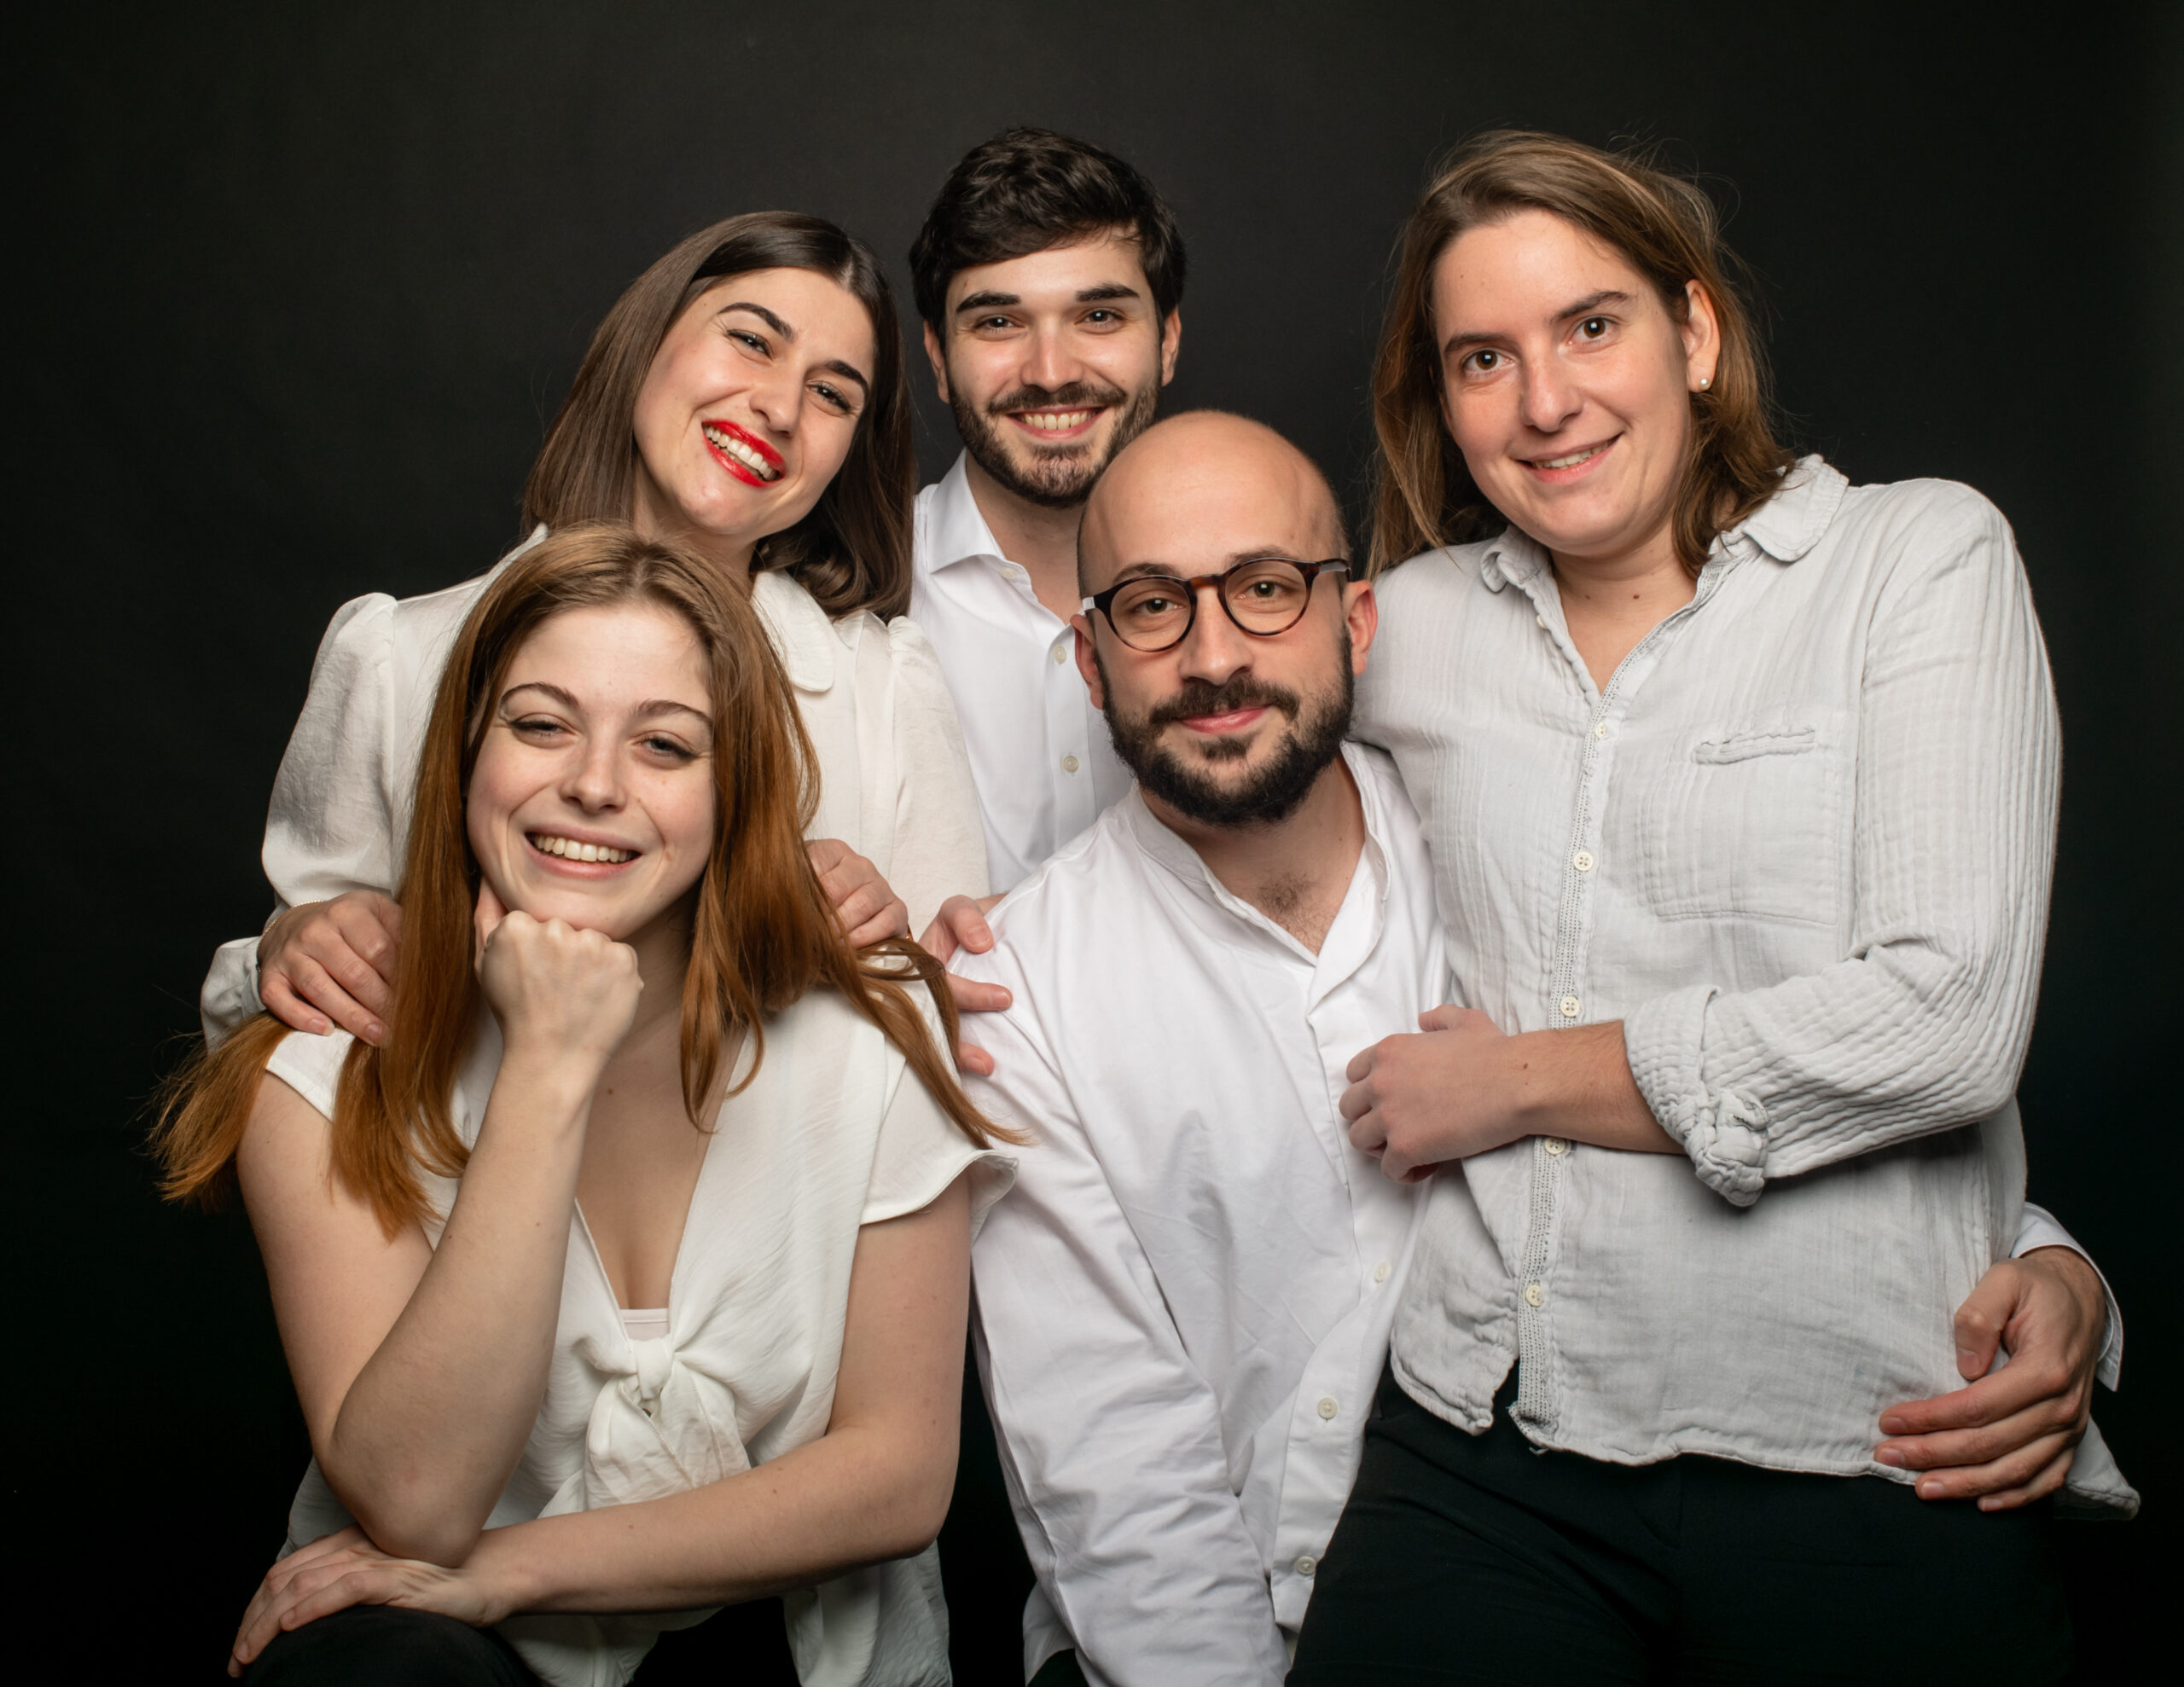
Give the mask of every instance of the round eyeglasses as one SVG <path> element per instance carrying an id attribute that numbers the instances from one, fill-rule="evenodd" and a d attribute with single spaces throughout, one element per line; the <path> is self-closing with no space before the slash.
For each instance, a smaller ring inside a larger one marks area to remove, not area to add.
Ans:
<path id="1" fill-rule="evenodd" d="M 1133 576 L 1082 600 L 1084 612 L 1103 614 L 1118 639 L 1130 648 L 1147 654 L 1165 651 L 1182 642 L 1194 624 L 1199 590 L 1213 588 L 1230 620 L 1243 632 L 1256 637 L 1273 637 L 1297 624 L 1309 606 L 1313 583 L 1321 572 L 1348 573 L 1352 565 L 1340 558 L 1308 563 L 1272 556 L 1244 561 L 1223 571 L 1188 577 L 1151 573 Z"/>

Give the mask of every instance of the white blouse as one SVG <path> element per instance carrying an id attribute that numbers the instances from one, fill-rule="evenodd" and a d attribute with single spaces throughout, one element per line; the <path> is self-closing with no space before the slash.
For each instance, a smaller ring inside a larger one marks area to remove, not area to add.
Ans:
<path id="1" fill-rule="evenodd" d="M 664 1336 L 633 1340 L 579 1209 L 572 1216 L 553 1359 L 536 1425 L 487 1527 L 662 1497 L 716 1481 L 820 1438 L 830 1418 L 840 1356 L 851 1270 L 859 1226 L 922 1209 L 970 1168 L 974 1228 L 1014 1177 L 1014 1158 L 973 1147 L 947 1119 L 895 1048 L 836 994 L 816 990 L 768 1022 L 764 1063 L 751 1087 L 723 1104 L 702 1163 L 671 1280 Z M 949 1680 L 946 1615 L 935 1548 L 912 1557 L 870 1567 L 785 1598 L 791 1645 L 805 1687 L 938 1687 Z M 659 1632 L 703 1620 L 706 1611 L 628 1615 L 529 1615 L 504 1621 L 500 1631 L 550 1687 L 615 1687 L 630 1680 Z M 267 1069 L 329 1117 L 349 1036 L 286 1038 Z M 453 1119 L 465 1143 L 474 1143 L 498 1067 L 502 1039 L 489 1013 L 455 1090 Z M 291 1510 L 287 1551 L 353 1522 L 312 1463 Z M 435 1245 L 460 1191 L 460 1181 L 427 1177 Z"/>
<path id="2" fill-rule="evenodd" d="M 810 837 L 838 838 L 871 860 L 908 906 L 915 936 L 949 895 L 985 893 L 985 841 L 954 704 L 928 641 L 911 622 L 858 613 L 832 622 L 806 591 L 784 572 L 755 576 L 752 599 L 788 675 L 816 754 L 822 790 Z M 439 592 L 401 600 L 377 593 L 352 600 L 334 614 L 315 659 L 309 694 L 280 767 L 270 803 L 262 858 L 280 910 L 363 889 L 393 894 L 402 874 L 424 731 L 451 646 L 466 617 L 502 566 L 546 536 L 543 525 L 491 571 Z M 200 1003 L 207 1037 L 216 1039 L 258 1010 L 256 936 L 223 945 L 204 983 Z"/>
<path id="3" fill-rule="evenodd" d="M 1620 1020 L 1637 1087 L 1687 1159 L 1524 1139 L 1435 1179 L 1393 1344 L 1394 1371 L 1414 1400 L 1455 1424 L 1479 1430 L 1513 1363 L 1519 1373 L 1515 1421 L 1535 1444 L 1630 1464 L 1695 1452 L 1792 1470 L 1909 1477 L 1872 1462 L 1875 1421 L 1888 1405 L 1958 1388 L 1949 1316 L 2019 1230 L 2026 1168 L 2013 1090 L 2032 1024 L 2052 866 L 2059 745 L 2045 655 L 2022 565 L 2001 513 L 1967 488 L 1932 481 L 1859 487 L 1807 457 L 1767 504 L 1716 542 L 1690 603 L 1661 622 L 1598 688 L 1570 639 L 1548 558 L 1521 533 L 1414 557 L 1380 581 L 1381 633 L 1359 690 L 1358 733 L 1391 751 L 1426 828 L 1452 969 L 1467 1001 L 1509 1033 Z M 2093 1431 L 2071 1471 L 2072 1500 L 2129 1510 L 2137 1501 Z"/>

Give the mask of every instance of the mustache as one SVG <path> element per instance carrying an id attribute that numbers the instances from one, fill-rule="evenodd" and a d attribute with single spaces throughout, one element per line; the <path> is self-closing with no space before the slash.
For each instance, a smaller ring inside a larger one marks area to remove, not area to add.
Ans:
<path id="1" fill-rule="evenodd" d="M 1052 390 L 1033 386 L 1022 386 L 995 398 L 986 407 L 989 415 L 1000 416 L 1020 410 L 1087 407 L 1118 407 L 1126 403 L 1129 394 L 1122 388 L 1081 381 L 1070 383 Z"/>
<path id="2" fill-rule="evenodd" d="M 1156 728 L 1186 719 L 1253 707 L 1273 707 L 1294 722 L 1301 709 L 1301 699 L 1296 692 L 1265 682 L 1246 671 L 1236 674 L 1218 686 L 1202 679 L 1188 680 L 1176 693 L 1152 709 L 1146 717 L 1147 728 Z"/>

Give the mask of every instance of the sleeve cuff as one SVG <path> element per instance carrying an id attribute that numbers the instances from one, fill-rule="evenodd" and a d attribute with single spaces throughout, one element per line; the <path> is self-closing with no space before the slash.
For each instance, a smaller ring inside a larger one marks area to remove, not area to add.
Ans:
<path id="1" fill-rule="evenodd" d="M 2093 1257 L 2047 1209 L 2030 1202 L 2023 1203 L 2018 1233 L 2012 1248 L 2012 1258 L 2020 1258 L 2037 1249 L 2061 1246 L 2078 1254 L 2094 1269 L 2102 1285 L 2106 1311 L 2106 1335 L 2095 1372 L 2098 1380 L 2111 1392 L 2119 1388 L 2123 1330 L 2120 1307 L 2109 1282 Z"/>
<path id="2" fill-rule="evenodd" d="M 258 936 L 234 940 L 218 949 L 200 994 L 200 1023 L 208 1047 L 217 1047 L 236 1027 L 264 1010 L 258 988 Z"/>
<path id="3" fill-rule="evenodd" d="M 1705 1023 L 1714 988 L 1699 986 L 1669 994 L 1644 1004 L 1623 1021 L 1626 1054 L 1634 1080 L 1662 1128 L 1683 1146 L 1700 1181 L 1735 1207 L 1748 1207 L 1758 1200 L 1766 1176 L 1769 1115 L 1763 1102 L 1747 1092 L 1708 1087 L 1700 1067 Z"/>

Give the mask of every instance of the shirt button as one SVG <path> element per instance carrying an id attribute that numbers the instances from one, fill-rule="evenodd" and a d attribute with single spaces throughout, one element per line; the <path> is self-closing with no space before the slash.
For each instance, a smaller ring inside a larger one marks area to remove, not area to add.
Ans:
<path id="1" fill-rule="evenodd" d="M 1377 1264 L 1373 1273 L 1374 1283 L 1384 1283 L 1391 1276 L 1391 1269 L 1390 1262 L 1384 1261 Z"/>
<path id="2" fill-rule="evenodd" d="M 1300 1577 L 1310 1578 L 1315 1574 L 1317 1566 L 1317 1560 L 1310 1555 L 1302 1555 L 1294 1562 L 1294 1570 Z"/>
<path id="3" fill-rule="evenodd" d="M 1588 873 L 1594 867 L 1594 858 L 1591 852 L 1583 849 L 1576 851 L 1572 858 L 1572 863 L 1577 871 Z"/>
<path id="4" fill-rule="evenodd" d="M 1322 1397 L 1317 1403 L 1316 1409 L 1319 1416 L 1324 1420 L 1332 1420 L 1337 1416 L 1339 1410 L 1338 1401 L 1333 1397 Z"/>
<path id="5" fill-rule="evenodd" d="M 1062 757 L 1061 765 L 1065 772 L 1073 774 L 1077 771 L 1079 765 L 1078 760 L 1072 753 Z"/>
<path id="6" fill-rule="evenodd" d="M 1536 624 L 1543 629 L 1547 625 L 1542 615 L 1536 613 L 1535 617 Z"/>
<path id="7" fill-rule="evenodd" d="M 1525 1284 L 1524 1297 L 1528 1307 L 1536 1308 L 1542 1305 L 1544 1298 L 1544 1292 L 1542 1284 L 1535 1282 Z"/>
<path id="8" fill-rule="evenodd" d="M 1560 1157 L 1568 1151 L 1570 1145 L 1563 1139 L 1555 1138 L 1548 1138 L 1543 1140 L 1544 1150 L 1550 1157 Z"/>
<path id="9" fill-rule="evenodd" d="M 1057 643 L 1052 649 L 1051 660 L 1057 664 L 1062 664 L 1066 659 L 1066 652 L 1065 646 Z"/>
<path id="10" fill-rule="evenodd" d="M 1593 736 L 1596 739 L 1604 739 L 1608 735 L 1609 727 L 1606 720 L 1596 722 L 1593 729 Z"/>
<path id="11" fill-rule="evenodd" d="M 1576 995 L 1565 995 L 1559 1004 L 1560 1014 L 1566 1019 L 1575 1019 L 1579 1014 L 1581 1003 Z"/>

